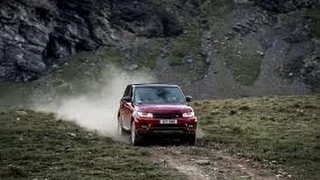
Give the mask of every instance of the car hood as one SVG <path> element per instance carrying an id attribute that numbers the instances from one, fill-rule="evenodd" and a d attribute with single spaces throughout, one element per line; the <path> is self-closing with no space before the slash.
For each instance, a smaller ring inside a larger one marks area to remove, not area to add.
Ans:
<path id="1" fill-rule="evenodd" d="M 135 108 L 138 111 L 152 113 L 183 113 L 192 111 L 192 108 L 190 106 L 186 105 L 170 105 L 164 104 L 166 105 L 136 105 Z"/>

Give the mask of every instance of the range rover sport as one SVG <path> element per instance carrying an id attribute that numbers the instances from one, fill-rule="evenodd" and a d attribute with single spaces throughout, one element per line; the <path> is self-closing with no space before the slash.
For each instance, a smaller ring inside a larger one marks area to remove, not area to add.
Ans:
<path id="1" fill-rule="evenodd" d="M 192 108 L 188 103 L 193 99 L 189 96 L 185 96 L 181 89 L 178 85 L 162 84 L 133 84 L 128 85 L 120 102 L 120 106 L 118 114 L 118 130 L 120 134 L 124 133 L 125 131 L 130 132 L 130 140 L 133 145 L 141 145 L 144 141 L 146 137 L 151 138 L 154 136 L 177 137 L 191 145 L 194 145 L 196 140 L 197 118 Z"/>

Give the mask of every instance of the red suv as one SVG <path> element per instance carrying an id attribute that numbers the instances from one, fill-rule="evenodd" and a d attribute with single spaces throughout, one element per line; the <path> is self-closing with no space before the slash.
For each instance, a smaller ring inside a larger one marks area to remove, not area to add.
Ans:
<path id="1" fill-rule="evenodd" d="M 184 95 L 180 87 L 176 85 L 162 84 L 133 84 L 128 85 L 121 100 L 118 116 L 118 130 L 121 135 L 125 131 L 130 132 L 130 140 L 133 145 L 141 145 L 146 137 L 152 137 L 152 135 L 158 135 L 166 137 L 177 136 L 182 140 L 184 140 L 191 145 L 195 144 L 196 137 L 197 119 L 193 110 L 188 104 L 192 99 L 192 97 Z"/>

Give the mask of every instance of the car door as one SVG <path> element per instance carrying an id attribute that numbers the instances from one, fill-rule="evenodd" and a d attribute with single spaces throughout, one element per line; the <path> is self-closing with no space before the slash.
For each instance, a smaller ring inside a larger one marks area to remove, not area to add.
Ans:
<path id="1" fill-rule="evenodd" d="M 121 102 L 120 113 L 123 127 L 126 129 L 129 129 L 131 124 L 132 110 L 132 103 L 130 100 L 129 102 L 122 99 Z M 128 86 L 125 91 L 123 98 L 126 97 L 130 97 L 132 100 L 132 94 L 133 88 L 132 86 Z"/>

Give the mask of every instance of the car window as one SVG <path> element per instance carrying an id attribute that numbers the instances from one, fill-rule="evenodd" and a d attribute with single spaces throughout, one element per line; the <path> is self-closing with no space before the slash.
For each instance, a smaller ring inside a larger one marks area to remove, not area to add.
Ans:
<path id="1" fill-rule="evenodd" d="M 137 104 L 186 104 L 186 102 L 185 97 L 179 87 L 137 87 L 135 88 L 134 97 L 134 102 Z"/>

